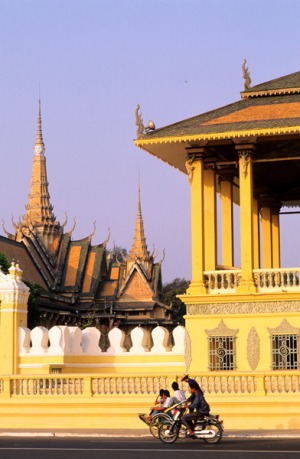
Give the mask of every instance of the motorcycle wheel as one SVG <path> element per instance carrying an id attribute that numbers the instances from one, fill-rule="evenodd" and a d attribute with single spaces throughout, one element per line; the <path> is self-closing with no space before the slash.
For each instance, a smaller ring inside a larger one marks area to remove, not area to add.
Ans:
<path id="1" fill-rule="evenodd" d="M 179 435 L 179 427 L 175 424 L 169 421 L 162 424 L 159 429 L 159 439 L 164 443 L 169 443 L 167 444 L 173 443 L 176 441 Z"/>
<path id="2" fill-rule="evenodd" d="M 207 424 L 204 430 L 212 430 L 215 432 L 215 436 L 214 437 L 210 437 L 204 438 L 204 441 L 207 443 L 211 444 L 215 444 L 219 443 L 222 438 L 223 431 L 221 426 L 219 424 L 215 424 L 215 423 L 213 424 Z"/>
<path id="3" fill-rule="evenodd" d="M 149 425 L 149 429 L 154 438 L 159 438 L 159 428 L 164 422 L 168 422 L 170 421 L 170 417 L 166 414 L 158 414 L 154 416 Z"/>

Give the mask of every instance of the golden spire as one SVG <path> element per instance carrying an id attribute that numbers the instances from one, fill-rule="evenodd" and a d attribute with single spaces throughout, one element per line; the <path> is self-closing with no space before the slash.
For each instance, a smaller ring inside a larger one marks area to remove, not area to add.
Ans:
<path id="1" fill-rule="evenodd" d="M 149 261 L 150 255 L 147 249 L 146 241 L 144 231 L 144 225 L 143 221 L 141 208 L 140 189 L 140 183 L 138 189 L 138 203 L 136 219 L 134 239 L 132 247 L 130 252 L 128 258 L 133 261 L 136 259 L 143 261 Z"/>
<path id="2" fill-rule="evenodd" d="M 23 217 L 23 221 L 20 229 L 24 231 L 32 231 L 39 235 L 47 248 L 52 243 L 54 235 L 61 225 L 55 221 L 55 217 L 53 213 L 53 207 L 50 202 L 50 197 L 48 189 L 45 152 L 45 148 L 42 135 L 41 104 L 39 99 L 38 109 L 37 129 L 32 166 L 32 170 L 30 190 L 28 197 L 28 203 L 26 207 L 26 213 Z"/>
<path id="3" fill-rule="evenodd" d="M 42 131 L 41 112 L 41 103 L 39 98 L 38 109 L 38 114 L 37 127 L 37 131 L 35 145 L 34 150 L 35 154 L 40 154 L 44 153 L 45 149 L 42 135 Z"/>

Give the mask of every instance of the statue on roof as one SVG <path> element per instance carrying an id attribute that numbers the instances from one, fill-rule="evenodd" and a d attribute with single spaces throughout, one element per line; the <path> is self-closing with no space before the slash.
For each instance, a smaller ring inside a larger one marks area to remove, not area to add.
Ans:
<path id="1" fill-rule="evenodd" d="M 245 58 L 242 67 L 242 71 L 243 77 L 245 81 L 244 82 L 244 90 L 248 90 L 251 88 L 251 84 L 252 82 L 250 77 L 250 73 L 248 67 L 246 67 L 246 64 L 247 62 Z"/>
<path id="2" fill-rule="evenodd" d="M 138 139 L 144 135 L 142 134 L 145 134 L 151 131 L 155 130 L 155 123 L 151 120 L 150 119 L 147 125 L 148 126 L 144 126 L 143 121 L 142 114 L 139 113 L 140 106 L 138 104 L 135 111 L 135 124 L 137 125 L 137 129 L 136 133 L 137 139 Z"/>
<path id="3" fill-rule="evenodd" d="M 138 139 L 139 138 L 143 135 L 143 133 L 145 128 L 143 122 L 142 116 L 139 112 L 140 107 L 139 104 L 138 104 L 135 111 L 135 123 L 137 127 L 136 135 Z"/>

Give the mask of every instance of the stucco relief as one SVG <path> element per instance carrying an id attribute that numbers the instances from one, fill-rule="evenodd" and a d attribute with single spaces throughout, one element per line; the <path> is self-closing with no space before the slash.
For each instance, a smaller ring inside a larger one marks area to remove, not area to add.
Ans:
<path id="1" fill-rule="evenodd" d="M 191 355 L 191 339 L 187 329 L 185 329 L 184 349 L 185 363 L 185 367 L 186 371 L 188 371 L 192 360 Z"/>
<path id="2" fill-rule="evenodd" d="M 250 366 L 253 371 L 256 369 L 259 362 L 260 356 L 260 339 L 256 330 L 253 326 L 248 334 L 247 341 L 247 359 Z"/>
<path id="3" fill-rule="evenodd" d="M 257 302 L 245 303 L 219 303 L 209 304 L 211 303 L 199 304 L 187 305 L 187 315 L 209 315 L 240 314 L 266 313 L 295 312 L 300 312 L 300 301 L 296 301 L 284 302 L 277 301 L 275 302 L 263 302 L 255 303 Z"/>
<path id="4" fill-rule="evenodd" d="M 277 327 L 273 328 L 269 328 L 268 326 L 268 330 L 270 334 L 295 334 L 299 335 L 300 333 L 300 328 L 293 326 L 286 320 L 288 319 L 283 319 L 281 323 Z"/>
<path id="5" fill-rule="evenodd" d="M 216 328 L 215 328 L 211 330 L 205 330 L 206 334 L 209 336 L 217 336 L 215 335 L 222 336 L 233 336 L 235 337 L 239 330 L 240 329 L 232 329 L 228 328 L 223 320 L 221 320 Z"/>

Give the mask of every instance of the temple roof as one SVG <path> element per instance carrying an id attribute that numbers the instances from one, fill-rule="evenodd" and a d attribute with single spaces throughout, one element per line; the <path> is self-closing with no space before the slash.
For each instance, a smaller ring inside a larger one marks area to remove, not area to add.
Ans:
<path id="1" fill-rule="evenodd" d="M 241 93 L 242 97 L 255 97 L 263 95 L 270 95 L 276 93 L 282 94 L 299 93 L 300 91 L 300 72 L 296 72 L 291 74 L 271 80 L 267 82 L 260 84 L 254 86 L 246 90 Z"/>
<path id="2" fill-rule="evenodd" d="M 134 141 L 136 145 L 185 173 L 186 148 L 202 145 L 232 141 L 245 137 L 253 136 L 266 139 L 271 136 L 288 136 L 300 134 L 300 71 L 259 85 L 246 90 L 241 93 L 242 99 L 236 102 L 155 130 L 150 131 Z"/>

